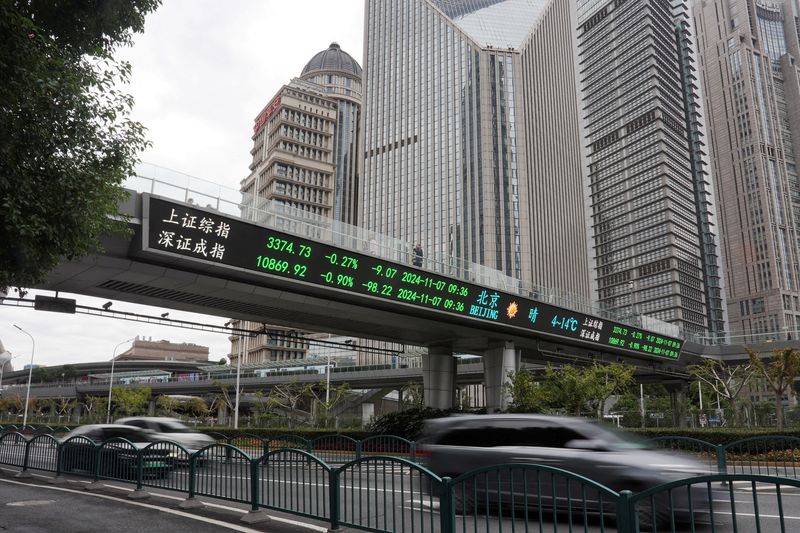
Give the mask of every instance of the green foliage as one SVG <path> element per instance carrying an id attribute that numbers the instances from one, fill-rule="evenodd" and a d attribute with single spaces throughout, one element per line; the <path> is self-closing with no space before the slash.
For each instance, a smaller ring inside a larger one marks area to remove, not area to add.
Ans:
<path id="1" fill-rule="evenodd" d="M 146 411 L 151 395 L 151 389 L 147 387 L 124 388 L 120 387 L 112 387 L 112 408 L 115 415 L 130 416 L 142 414 Z"/>
<path id="2" fill-rule="evenodd" d="M 0 286 L 34 286 L 64 258 L 71 259 L 99 250 L 101 235 L 127 230 L 124 221 L 109 217 L 118 213 L 118 204 L 126 197 L 121 182 L 132 173 L 139 152 L 147 146 L 142 125 L 129 119 L 133 99 L 116 88 L 130 78 L 130 64 L 115 61 L 112 55 L 118 46 L 130 43 L 132 34 L 143 30 L 145 15 L 159 6 L 161 0 L 136 0 L 97 2 L 33 2 L 21 0 L 0 0 L 0 167 Z"/>
<path id="3" fill-rule="evenodd" d="M 599 416 L 602 411 L 609 396 L 621 394 L 629 390 L 633 382 L 634 367 L 620 363 L 604 364 L 595 364 L 589 367 L 577 367 L 570 365 L 554 367 L 548 363 L 544 377 L 538 377 L 528 370 L 523 370 L 511 374 L 507 390 L 511 398 L 509 410 L 513 412 L 564 412 L 577 416 L 591 411 Z"/>
<path id="4" fill-rule="evenodd" d="M 180 409 L 181 405 L 180 401 L 167 395 L 159 395 L 156 399 L 156 406 L 158 413 L 164 415 L 172 415 Z"/>
<path id="5" fill-rule="evenodd" d="M 507 385 L 506 389 L 511 398 L 509 409 L 510 412 L 524 413 L 538 413 L 543 412 L 548 408 L 551 403 L 551 396 L 549 388 L 541 384 L 533 373 L 524 369 L 517 372 L 511 372 L 509 377 L 510 381 Z"/>
<path id="6" fill-rule="evenodd" d="M 763 377 L 769 387 L 776 396 L 775 405 L 775 412 L 777 420 L 777 430 L 783 430 L 783 395 L 793 393 L 792 387 L 795 379 L 800 373 L 800 350 L 790 349 L 775 350 L 765 362 L 761 356 L 750 349 L 746 348 L 750 358 L 751 365 L 759 375 Z"/>
<path id="7" fill-rule="evenodd" d="M 424 420 L 432 418 L 437 418 L 449 416 L 452 411 L 448 410 L 436 409 L 428 407 L 420 407 L 392 413 L 388 413 L 377 418 L 369 425 L 368 430 L 373 433 L 377 434 L 394 435 L 403 437 L 409 439 L 414 439 L 418 437 L 423 428 Z"/>
<path id="8" fill-rule="evenodd" d="M 209 409 L 206 403 L 202 398 L 196 397 L 192 397 L 183 404 L 182 408 L 185 413 L 190 416 L 195 417 L 199 417 L 204 416 L 208 413 Z"/>

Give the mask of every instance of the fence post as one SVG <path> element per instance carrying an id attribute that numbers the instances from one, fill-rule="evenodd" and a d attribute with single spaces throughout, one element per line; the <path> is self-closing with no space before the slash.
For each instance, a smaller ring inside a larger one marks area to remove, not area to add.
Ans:
<path id="1" fill-rule="evenodd" d="M 417 463 L 416 456 L 416 441 L 411 441 L 410 446 L 410 458 L 412 462 Z"/>
<path id="2" fill-rule="evenodd" d="M 94 445 L 95 466 L 94 471 L 94 481 L 95 483 L 99 482 L 100 463 L 101 447 L 103 445 Z"/>
<path id="3" fill-rule="evenodd" d="M 197 451 L 190 456 L 189 462 L 189 477 L 188 494 L 188 498 L 191 499 L 195 498 L 196 488 L 196 467 Z"/>
<path id="4" fill-rule="evenodd" d="M 260 487 L 259 474 L 259 467 L 260 459 L 256 458 L 250 460 L 251 472 L 251 512 L 255 512 L 259 510 L 259 503 L 260 499 L 259 492 Z"/>
<path id="5" fill-rule="evenodd" d="M 61 477 L 63 472 L 62 473 L 63 467 L 63 443 L 57 441 L 56 448 L 57 457 L 56 464 L 56 477 Z"/>
<path id="6" fill-rule="evenodd" d="M 449 477 L 442 477 L 440 485 L 440 509 L 441 533 L 453 533 L 455 530 L 455 518 L 453 496 L 452 479 Z M 619 533 L 624 533 L 621 529 Z"/>
<path id="7" fill-rule="evenodd" d="M 266 456 L 269 452 L 269 444 L 270 440 L 267 436 L 267 438 L 262 439 L 262 456 Z"/>
<path id="8" fill-rule="evenodd" d="M 142 491 L 143 480 L 144 466 L 143 453 L 141 449 L 137 449 L 136 453 L 137 457 L 136 466 L 137 471 L 136 474 L 136 491 Z"/>
<path id="9" fill-rule="evenodd" d="M 727 474 L 726 450 L 724 445 L 716 445 L 717 464 L 719 473 L 722 474 Z"/>
<path id="10" fill-rule="evenodd" d="M 23 468 L 22 472 L 25 473 L 27 472 L 30 458 L 30 454 L 31 440 L 26 440 L 25 447 L 24 459 L 23 464 Z"/>
<path id="11" fill-rule="evenodd" d="M 358 440 L 356 444 L 356 460 L 360 460 L 362 457 L 362 440 Z"/>
<path id="12" fill-rule="evenodd" d="M 339 513 L 340 507 L 340 489 L 339 485 L 340 469 L 329 469 L 329 501 L 331 530 L 335 531 L 340 529 L 339 521 L 340 519 Z"/>
<path id="13" fill-rule="evenodd" d="M 635 514 L 636 513 L 635 508 L 631 501 L 632 492 L 628 490 L 624 490 L 619 493 L 617 501 L 617 533 L 638 533 L 637 522 Z"/>

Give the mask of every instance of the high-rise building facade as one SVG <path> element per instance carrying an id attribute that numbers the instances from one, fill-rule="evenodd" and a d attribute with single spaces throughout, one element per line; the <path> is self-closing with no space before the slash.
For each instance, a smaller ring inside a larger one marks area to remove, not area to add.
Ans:
<path id="1" fill-rule="evenodd" d="M 688 0 L 577 0 L 577 44 L 582 105 L 582 115 L 588 171 L 589 200 L 598 299 L 603 307 L 632 315 L 647 315 L 678 326 L 683 333 L 702 335 L 725 330 L 724 305 L 717 232 L 696 75 L 693 34 L 688 15 Z"/>
<path id="2" fill-rule="evenodd" d="M 241 191 L 246 198 L 257 197 L 260 202 L 271 202 L 322 217 L 352 224 L 357 222 L 359 176 L 361 172 L 360 130 L 361 66 L 335 42 L 329 48 L 318 53 L 306 64 L 300 77 L 283 86 L 255 118 L 253 128 L 250 173 L 241 183 Z M 309 347 L 308 339 L 291 328 L 233 321 L 233 327 L 253 331 L 263 330 L 262 334 L 251 337 L 232 336 L 231 360 L 241 357 L 244 364 L 305 358 Z"/>
<path id="3" fill-rule="evenodd" d="M 587 298 L 591 295 L 574 59 L 570 0 L 374 0 L 366 1 L 364 73 L 364 156 L 362 225 L 373 231 L 422 245 L 427 265 L 453 275 L 465 277 L 464 262 L 481 264 L 528 283 L 562 288 Z"/>
<path id="4" fill-rule="evenodd" d="M 754 334 L 784 330 L 791 332 L 800 329 L 800 181 L 797 174 L 800 151 L 800 11 L 797 0 L 706 0 L 695 2 L 693 13 L 698 30 L 706 105 L 710 124 L 713 171 L 719 196 L 727 276 L 729 320 L 732 334 Z"/>

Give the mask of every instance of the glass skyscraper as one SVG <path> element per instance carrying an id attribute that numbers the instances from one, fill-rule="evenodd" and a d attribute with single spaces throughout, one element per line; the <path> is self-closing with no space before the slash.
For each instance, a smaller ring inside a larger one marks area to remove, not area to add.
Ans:
<path id="1" fill-rule="evenodd" d="M 588 299 L 591 293 L 576 83 L 574 71 L 574 36 L 570 30 L 573 6 L 570 0 L 371 0 L 366 3 L 364 73 L 364 165 L 362 225 L 371 230 L 422 245 L 426 260 L 451 266 L 450 275 L 468 276 L 464 262 L 480 263 L 527 283 L 561 288 Z"/>
<path id="2" fill-rule="evenodd" d="M 724 303 L 713 199 L 696 72 L 693 32 L 688 17 L 688 1 L 642 0 L 577 0 L 577 31 L 584 139 L 588 168 L 589 203 L 598 299 L 603 307 L 625 314 L 646 315 L 678 326 L 683 333 L 704 335 L 725 330 Z"/>
<path id="3" fill-rule="evenodd" d="M 748 335 L 785 330 L 789 336 L 800 330 L 800 181 L 798 177 L 798 157 L 800 153 L 800 9 L 796 0 L 711 0 L 696 3 L 693 14 L 698 31 L 706 103 L 712 134 L 713 171 L 719 195 L 728 288 L 728 310 L 731 333 Z"/>

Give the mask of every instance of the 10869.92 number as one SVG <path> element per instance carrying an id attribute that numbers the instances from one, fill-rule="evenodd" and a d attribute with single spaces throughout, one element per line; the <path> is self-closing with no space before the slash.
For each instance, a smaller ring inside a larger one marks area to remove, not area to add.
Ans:
<path id="1" fill-rule="evenodd" d="M 306 265 L 295 264 L 292 268 L 288 261 L 273 258 L 264 256 L 257 256 L 257 266 L 265 270 L 282 273 L 291 273 L 298 277 L 305 277 L 307 269 Z"/>

